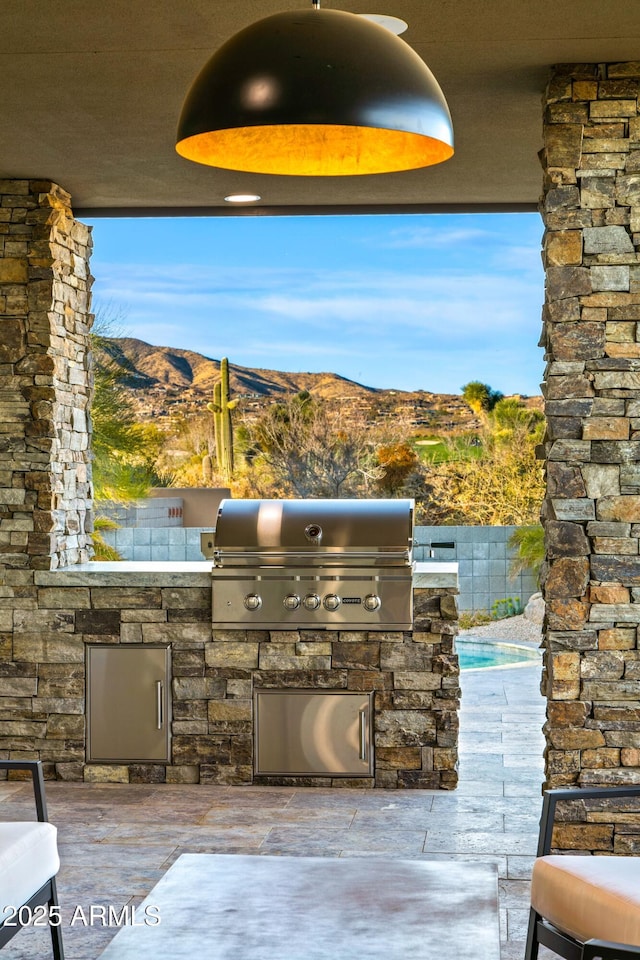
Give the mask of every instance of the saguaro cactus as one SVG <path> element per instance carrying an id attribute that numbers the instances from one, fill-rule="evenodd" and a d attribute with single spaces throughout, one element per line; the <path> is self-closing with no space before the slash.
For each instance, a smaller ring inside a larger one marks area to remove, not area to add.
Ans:
<path id="1" fill-rule="evenodd" d="M 238 404 L 238 399 L 230 400 L 229 379 L 229 366 L 227 358 L 222 358 L 220 365 L 221 380 L 214 385 L 214 401 L 206 406 L 213 413 L 214 419 L 217 464 L 219 473 L 228 482 L 232 480 L 234 467 L 233 446 L 233 430 L 231 412 Z"/>

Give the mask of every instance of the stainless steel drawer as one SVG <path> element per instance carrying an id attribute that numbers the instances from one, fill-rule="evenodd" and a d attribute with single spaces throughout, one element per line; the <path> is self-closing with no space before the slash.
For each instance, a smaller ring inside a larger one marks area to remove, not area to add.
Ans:
<path id="1" fill-rule="evenodd" d="M 373 777 L 372 718 L 373 694 L 337 691 L 281 690 L 256 690 L 254 696 L 255 763 L 254 771 L 257 776 L 291 776 L 302 775 Z"/>

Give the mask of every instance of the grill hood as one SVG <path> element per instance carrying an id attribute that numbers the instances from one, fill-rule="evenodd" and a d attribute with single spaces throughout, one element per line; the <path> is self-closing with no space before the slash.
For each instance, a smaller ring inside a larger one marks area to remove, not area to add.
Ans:
<path id="1" fill-rule="evenodd" d="M 414 502 L 410 500 L 387 499 L 379 500 L 240 500 L 226 499 L 220 503 L 213 540 L 215 567 L 250 565 L 359 565 L 391 566 L 410 564 L 412 555 Z"/>
<path id="2" fill-rule="evenodd" d="M 410 630 L 412 623 L 412 562 L 414 501 L 408 500 L 227 500 L 221 501 L 213 536 L 204 535 L 214 563 L 212 571 L 212 616 L 214 626 L 249 629 L 317 629 Z"/>

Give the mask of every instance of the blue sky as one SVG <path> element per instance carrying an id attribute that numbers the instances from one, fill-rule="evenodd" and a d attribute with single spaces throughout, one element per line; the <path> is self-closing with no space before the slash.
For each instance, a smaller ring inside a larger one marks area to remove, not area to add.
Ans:
<path id="1" fill-rule="evenodd" d="M 241 217 L 115 220 L 93 220 L 94 309 L 119 317 L 119 335 L 136 337 L 156 345 L 191 349 L 217 359 L 225 356 L 238 365 L 296 371 L 331 371 L 374 387 L 457 393 L 469 380 L 480 380 L 505 393 L 538 394 L 543 370 L 542 352 L 538 347 L 544 281 L 540 258 L 542 224 L 538 214 L 432 215 L 319 217 Z"/>

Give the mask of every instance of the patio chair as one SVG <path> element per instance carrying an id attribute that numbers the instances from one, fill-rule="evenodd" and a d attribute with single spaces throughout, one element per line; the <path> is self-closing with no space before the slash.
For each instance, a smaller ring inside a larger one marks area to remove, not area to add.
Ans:
<path id="1" fill-rule="evenodd" d="M 536 960 L 540 943 L 566 960 L 621 960 L 632 957 L 640 958 L 640 858 L 621 856 L 550 855 L 556 806 L 561 800 L 640 798 L 640 785 L 627 787 L 550 790 L 544 796 L 537 856 L 532 875 L 530 916 L 524 960 Z"/>
<path id="2" fill-rule="evenodd" d="M 28 770 L 32 775 L 37 821 L 0 823 L 0 948 L 4 947 L 21 928 L 31 922 L 38 920 L 49 925 L 51 934 L 54 960 L 64 960 L 60 915 L 55 878 L 60 865 L 56 843 L 57 832 L 55 827 L 47 821 L 47 814 L 41 761 L 22 761 L 0 760 L 0 770 Z"/>

